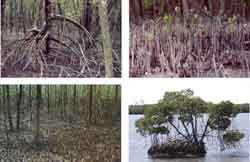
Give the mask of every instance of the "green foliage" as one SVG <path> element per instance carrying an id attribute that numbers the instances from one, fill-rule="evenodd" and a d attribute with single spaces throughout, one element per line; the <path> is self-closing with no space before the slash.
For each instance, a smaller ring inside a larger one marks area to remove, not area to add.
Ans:
<path id="1" fill-rule="evenodd" d="M 165 15 L 163 18 L 164 22 L 168 25 L 171 25 L 173 22 L 173 17 L 170 15 Z"/>
<path id="2" fill-rule="evenodd" d="M 150 8 L 153 6 L 153 0 L 144 0 L 144 5 L 145 9 L 149 9 Z"/>
<path id="3" fill-rule="evenodd" d="M 153 105 L 155 104 L 145 104 L 143 105 L 130 105 L 129 108 L 129 114 L 144 114 L 144 110 L 148 108 L 149 107 L 155 106 Z"/>
<path id="4" fill-rule="evenodd" d="M 234 104 L 229 101 L 223 101 L 220 103 L 215 105 L 215 104 L 210 105 L 210 110 L 209 115 L 210 121 L 209 125 L 211 129 L 220 130 L 225 130 L 230 126 L 231 122 L 230 118 L 235 117 L 240 111 L 239 107 L 234 105 Z"/>
<path id="5" fill-rule="evenodd" d="M 230 130 L 232 131 L 227 131 L 223 136 L 223 141 L 226 143 L 233 143 L 238 142 L 242 139 L 244 138 L 244 134 L 240 132 L 237 130 Z"/>
<path id="6" fill-rule="evenodd" d="M 228 22 L 229 24 L 233 24 L 237 23 L 238 19 L 238 17 L 234 15 L 232 17 L 228 17 Z"/>
<path id="7" fill-rule="evenodd" d="M 241 113 L 249 113 L 250 111 L 250 104 L 246 103 L 247 104 L 239 104 L 237 105 Z"/>
<path id="8" fill-rule="evenodd" d="M 210 117 L 214 118 L 223 117 L 235 117 L 240 111 L 239 107 L 233 104 L 232 102 L 228 101 L 223 101 L 218 104 L 214 105 L 210 108 Z"/>
<path id="9" fill-rule="evenodd" d="M 214 130 L 221 130 L 225 131 L 230 125 L 231 124 L 231 120 L 227 117 L 223 117 L 213 118 L 210 117 L 210 120 L 209 127 Z"/>
<path id="10" fill-rule="evenodd" d="M 194 96 L 194 92 L 189 89 L 173 92 L 166 92 L 161 100 L 156 104 L 144 108 L 144 117 L 143 117 L 136 121 L 137 132 L 144 136 L 151 135 L 157 138 L 157 135 L 162 134 L 170 134 L 170 127 L 174 128 L 178 135 L 180 135 L 186 139 L 194 138 L 192 140 L 203 142 L 204 136 L 206 136 L 209 127 L 209 131 L 218 130 L 227 131 L 231 123 L 231 118 L 235 117 L 240 111 L 239 107 L 228 101 L 223 101 L 218 104 L 208 103 L 204 101 L 199 97 Z M 208 128 L 204 123 L 202 130 L 204 130 L 202 137 L 198 136 L 197 132 L 199 131 L 195 125 L 201 120 L 205 119 L 205 114 L 202 112 L 208 112 L 208 118 L 207 120 L 208 124 Z M 235 137 L 231 140 L 239 140 L 244 137 L 241 133 L 236 134 L 235 132 L 225 134 L 225 140 L 228 140 L 231 136 Z M 183 127 L 185 127 L 185 131 L 178 128 L 180 127 L 175 125 L 178 123 L 182 123 Z M 187 130 L 190 128 L 191 129 L 191 133 Z M 193 134 L 192 138 L 189 134 Z"/>
<path id="11" fill-rule="evenodd" d="M 199 15 L 197 14 L 195 14 L 191 16 L 191 23 L 194 24 L 199 24 Z"/>
<path id="12" fill-rule="evenodd" d="M 145 35 L 146 39 L 149 41 L 151 41 L 155 39 L 155 35 L 154 35 L 153 31 L 148 31 L 150 32 L 146 32 Z"/>
<path id="13" fill-rule="evenodd" d="M 168 128 L 166 126 L 160 125 L 162 124 L 166 121 L 165 120 L 162 116 L 153 116 L 155 117 L 140 118 L 140 119 L 136 121 L 137 132 L 141 134 L 143 136 L 151 135 L 156 134 L 168 134 L 170 132 Z"/>
<path id="14" fill-rule="evenodd" d="M 158 128 L 164 126 L 168 123 L 173 123 L 175 113 L 180 115 L 177 119 L 186 123 L 189 124 L 193 121 L 193 117 L 199 118 L 202 117 L 201 113 L 200 113 L 202 109 L 206 107 L 205 103 L 201 98 L 193 96 L 193 91 L 189 89 L 178 92 L 166 92 L 164 95 L 163 99 L 159 101 L 155 106 L 149 107 L 144 110 L 144 118 L 142 118 L 136 122 L 136 125 L 138 132 L 145 136 L 145 135 L 149 135 L 154 134 L 158 132 L 159 134 L 164 132 L 163 129 Z M 166 129 L 165 133 L 169 133 Z"/>

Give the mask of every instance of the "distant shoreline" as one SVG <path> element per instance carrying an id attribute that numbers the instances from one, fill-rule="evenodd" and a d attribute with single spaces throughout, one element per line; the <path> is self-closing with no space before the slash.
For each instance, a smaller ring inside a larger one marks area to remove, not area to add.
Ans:
<path id="1" fill-rule="evenodd" d="M 144 114 L 144 110 L 148 107 L 154 106 L 157 104 L 146 104 L 142 105 L 130 105 L 129 108 L 129 115 L 142 115 Z M 244 103 L 242 104 L 234 104 L 238 106 L 239 106 L 240 110 L 240 113 L 250 113 L 249 105 L 248 103 Z M 202 112 L 205 113 L 207 112 Z"/>

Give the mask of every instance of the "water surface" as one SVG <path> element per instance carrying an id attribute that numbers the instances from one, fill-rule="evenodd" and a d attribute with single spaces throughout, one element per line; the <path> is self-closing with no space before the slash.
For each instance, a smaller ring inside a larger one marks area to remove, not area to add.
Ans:
<path id="1" fill-rule="evenodd" d="M 248 162 L 250 161 L 249 156 L 249 113 L 241 113 L 243 114 L 238 114 L 236 118 L 234 119 L 232 123 L 232 128 L 237 129 L 245 134 L 245 138 L 241 141 L 239 149 L 233 149 L 227 150 L 223 152 L 220 151 L 218 143 L 213 143 L 209 142 L 206 146 L 207 146 L 207 154 L 204 158 L 200 158 L 192 159 L 194 158 L 182 159 L 150 159 L 147 154 L 147 150 L 149 149 L 150 145 L 150 139 L 142 136 L 136 132 L 135 123 L 136 120 L 144 116 L 142 115 L 129 115 L 129 161 L 132 162 Z"/>

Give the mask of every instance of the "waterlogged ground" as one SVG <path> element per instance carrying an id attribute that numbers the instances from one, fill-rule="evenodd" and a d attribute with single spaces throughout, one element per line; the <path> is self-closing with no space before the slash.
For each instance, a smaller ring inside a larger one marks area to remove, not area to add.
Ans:
<path id="1" fill-rule="evenodd" d="M 240 148 L 236 150 L 235 149 L 227 150 L 221 153 L 218 147 L 218 143 L 213 142 L 212 144 L 211 140 L 207 146 L 208 152 L 205 158 L 200 158 L 192 159 L 194 158 L 182 159 L 150 159 L 147 155 L 147 151 L 150 146 L 150 140 L 149 138 L 145 138 L 136 132 L 135 123 L 135 121 L 141 117 L 143 116 L 141 115 L 130 115 L 129 118 L 129 162 L 188 162 L 242 162 L 249 162 L 249 118 L 250 114 L 249 113 L 245 113 L 243 114 L 239 114 L 233 121 L 232 126 L 234 129 L 238 129 L 243 132 L 244 132 L 245 136 L 245 138 L 241 141 Z"/>

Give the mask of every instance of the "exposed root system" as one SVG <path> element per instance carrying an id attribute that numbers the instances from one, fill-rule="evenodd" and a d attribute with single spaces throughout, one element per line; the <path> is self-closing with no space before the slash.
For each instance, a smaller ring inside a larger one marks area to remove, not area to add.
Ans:
<path id="1" fill-rule="evenodd" d="M 250 23 L 243 24 L 229 23 L 216 23 L 218 22 L 203 24 L 189 24 L 185 25 L 181 24 L 167 24 L 162 21 L 148 21 L 139 26 L 131 24 L 130 37 L 130 76 L 135 77 L 205 77 L 250 77 Z"/>

